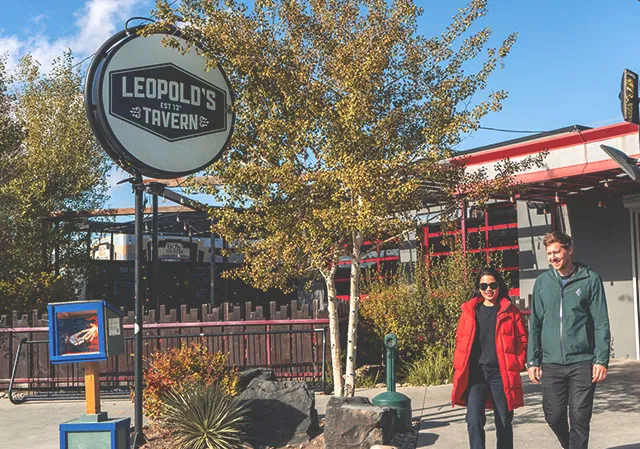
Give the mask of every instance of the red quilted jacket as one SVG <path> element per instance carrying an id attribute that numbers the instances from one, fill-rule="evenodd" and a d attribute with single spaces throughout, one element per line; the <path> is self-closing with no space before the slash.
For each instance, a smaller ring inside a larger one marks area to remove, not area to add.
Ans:
<path id="1" fill-rule="evenodd" d="M 496 321 L 496 349 L 499 366 L 509 410 L 523 406 L 523 393 L 520 373 L 525 366 L 527 347 L 527 335 L 520 310 L 506 298 L 502 298 L 499 303 L 499 309 Z M 469 359 L 475 336 L 476 328 L 476 307 L 483 298 L 475 297 L 462 305 L 462 313 L 459 320 L 456 336 L 456 346 L 454 354 L 454 366 L 453 389 L 451 397 L 452 405 L 461 405 L 466 406 L 465 392 L 468 386 L 469 368 Z M 491 401 L 487 400 L 486 408 L 492 408 Z"/>

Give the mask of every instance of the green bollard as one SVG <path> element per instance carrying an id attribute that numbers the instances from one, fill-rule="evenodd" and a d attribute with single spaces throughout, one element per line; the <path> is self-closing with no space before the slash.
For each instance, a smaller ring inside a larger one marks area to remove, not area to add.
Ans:
<path id="1" fill-rule="evenodd" d="M 395 359 L 397 342 L 397 338 L 395 334 L 386 334 L 384 341 L 386 349 L 386 377 L 387 391 L 376 396 L 372 401 L 372 405 L 390 407 L 396 411 L 397 418 L 395 428 L 395 432 L 406 432 L 411 429 L 412 419 L 412 415 L 411 400 L 405 395 L 396 392 L 395 383 Z"/>

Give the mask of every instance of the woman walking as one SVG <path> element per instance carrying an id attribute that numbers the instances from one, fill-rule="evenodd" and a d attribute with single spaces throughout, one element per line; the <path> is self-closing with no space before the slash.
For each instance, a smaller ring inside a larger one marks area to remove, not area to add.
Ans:
<path id="1" fill-rule="evenodd" d="M 459 320 L 456 337 L 456 346 L 454 354 L 454 372 L 452 398 L 452 405 L 462 405 L 467 407 L 466 418 L 470 449 L 485 449 L 485 408 L 494 410 L 495 424 L 497 436 L 497 449 L 513 449 L 513 430 L 512 426 L 513 410 L 523 405 L 523 394 L 520 373 L 524 369 L 526 358 L 527 336 L 521 313 L 509 300 L 505 282 L 497 270 L 491 267 L 482 270 L 475 280 L 475 296 L 462 305 L 462 313 Z"/>

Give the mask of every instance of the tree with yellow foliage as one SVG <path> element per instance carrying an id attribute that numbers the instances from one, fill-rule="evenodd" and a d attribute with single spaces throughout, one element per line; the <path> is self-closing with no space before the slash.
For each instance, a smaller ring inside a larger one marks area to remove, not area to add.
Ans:
<path id="1" fill-rule="evenodd" d="M 54 222 L 52 214 L 59 211 L 101 208 L 106 198 L 106 172 L 109 166 L 107 158 L 95 139 L 85 116 L 81 73 L 73 64 L 71 53 L 67 53 L 55 60 L 49 71 L 43 71 L 36 60 L 28 55 L 21 60 L 14 74 L 9 74 L 4 64 L 0 60 L 0 255 L 0 312 L 6 313 L 12 309 L 24 311 L 54 301 L 70 300 L 77 296 L 78 280 L 82 279 L 86 269 L 88 258 L 85 239 L 79 238 L 77 222 Z"/>
<path id="2" fill-rule="evenodd" d="M 488 77 L 502 62 L 517 38 L 511 34 L 495 48 L 488 47 L 491 31 L 487 27 L 471 33 L 469 28 L 486 13 L 486 0 L 473 0 L 455 15 L 450 26 L 440 35 L 429 38 L 419 35 L 416 29 L 423 11 L 410 0 L 256 0 L 250 7 L 237 1 L 186 0 L 178 4 L 160 1 L 154 14 L 158 21 L 145 32 L 178 27 L 185 38 L 198 46 L 212 68 L 217 63 L 224 68 L 234 89 L 235 130 L 227 153 L 206 171 L 220 181 L 220 187 L 194 183 L 195 190 L 215 194 L 224 207 L 214 212 L 216 220 L 215 230 L 245 256 L 245 264 L 232 273 L 262 288 L 290 286 L 293 279 L 320 274 L 327 285 L 334 394 L 354 395 L 361 251 L 365 241 L 399 233 L 414 226 L 415 210 L 420 208 L 426 195 L 455 209 L 461 196 L 484 198 L 497 189 L 513 184 L 512 174 L 525 165 L 505 164 L 498 181 L 488 180 L 484 172 L 466 175 L 463 159 L 452 160 L 452 151 L 464 135 L 477 129 L 482 117 L 492 111 L 498 111 L 507 93 L 495 90 L 478 101 L 474 96 L 487 87 Z M 341 256 L 351 257 L 351 284 L 347 358 L 343 389 L 336 307 L 335 273 Z M 468 61 L 475 70 L 466 71 Z"/>

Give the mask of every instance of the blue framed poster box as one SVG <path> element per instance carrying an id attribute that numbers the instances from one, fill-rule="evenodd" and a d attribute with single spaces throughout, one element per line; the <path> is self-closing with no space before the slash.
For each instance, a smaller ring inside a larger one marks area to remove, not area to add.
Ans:
<path id="1" fill-rule="evenodd" d="M 97 422 L 83 422 L 76 420 L 65 423 L 59 425 L 60 439 L 60 449 L 128 449 L 130 445 L 130 418 L 123 418 L 121 419 L 109 419 L 105 421 Z"/>
<path id="2" fill-rule="evenodd" d="M 49 354 L 50 362 L 54 364 L 103 361 L 110 356 L 122 354 L 124 350 L 124 342 L 122 314 L 119 310 L 102 300 L 93 301 L 79 301 L 48 304 L 49 330 Z"/>

